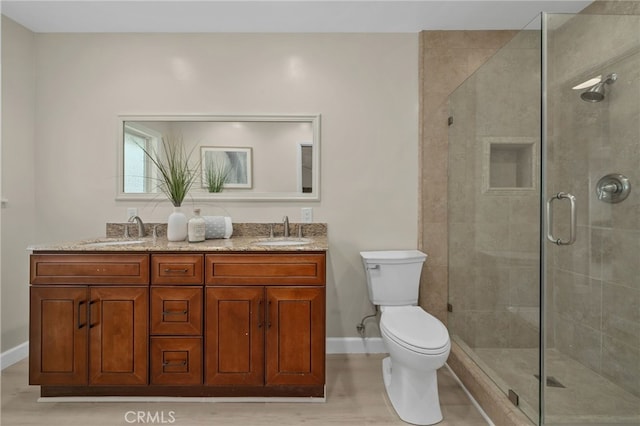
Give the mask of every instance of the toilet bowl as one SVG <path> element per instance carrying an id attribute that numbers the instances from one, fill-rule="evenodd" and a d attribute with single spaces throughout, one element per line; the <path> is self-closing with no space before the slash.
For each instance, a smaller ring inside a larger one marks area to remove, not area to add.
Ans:
<path id="1" fill-rule="evenodd" d="M 430 425 L 440 422 L 443 418 L 439 402 L 436 371 L 446 363 L 450 350 L 450 339 L 446 327 L 437 319 L 418 306 L 418 291 L 422 267 L 427 255 L 417 250 L 396 250 L 360 252 L 365 269 L 370 300 L 381 309 L 380 329 L 383 341 L 389 353 L 382 363 L 383 379 L 389 399 L 398 415 L 403 421 L 418 425 Z"/>
<path id="2" fill-rule="evenodd" d="M 437 370 L 445 364 L 450 351 L 450 342 L 447 330 L 441 322 L 417 306 L 387 307 L 383 308 L 380 324 L 381 336 L 390 356 L 384 359 L 382 368 L 385 387 L 390 400 L 399 417 L 406 422 L 418 425 L 430 425 L 440 422 L 443 418 L 439 402 L 437 383 Z"/>

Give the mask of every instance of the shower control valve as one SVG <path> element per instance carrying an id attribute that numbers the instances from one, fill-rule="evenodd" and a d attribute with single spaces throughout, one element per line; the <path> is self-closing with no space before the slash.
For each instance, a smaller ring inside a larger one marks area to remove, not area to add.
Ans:
<path id="1" fill-rule="evenodd" d="M 612 173 L 601 178 L 596 185 L 596 193 L 599 200 L 609 203 L 618 203 L 626 199 L 630 193 L 631 187 L 630 183 L 627 177 L 621 174 L 616 173 Z"/>

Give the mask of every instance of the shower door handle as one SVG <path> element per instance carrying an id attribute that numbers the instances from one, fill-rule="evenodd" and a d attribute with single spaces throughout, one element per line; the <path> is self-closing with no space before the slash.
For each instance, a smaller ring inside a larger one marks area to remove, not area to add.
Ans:
<path id="1" fill-rule="evenodd" d="M 569 193 L 560 192 L 548 199 L 546 206 L 547 232 L 547 239 L 551 242 L 558 245 L 570 245 L 574 243 L 576 239 L 576 209 L 575 196 Z M 552 206 L 553 201 L 558 200 L 563 200 L 565 199 L 570 201 L 570 217 L 569 240 L 563 240 L 552 235 L 552 227 L 553 223 Z"/>

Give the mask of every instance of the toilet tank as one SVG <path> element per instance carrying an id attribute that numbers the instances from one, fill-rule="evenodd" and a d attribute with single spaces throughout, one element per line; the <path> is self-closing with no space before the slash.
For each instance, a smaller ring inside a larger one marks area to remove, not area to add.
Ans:
<path id="1" fill-rule="evenodd" d="M 417 250 L 394 250 L 392 251 L 366 251 L 360 253 L 365 269 L 370 300 L 375 305 L 388 306 L 417 305 L 420 279 L 423 264 L 426 259 L 427 255 Z"/>

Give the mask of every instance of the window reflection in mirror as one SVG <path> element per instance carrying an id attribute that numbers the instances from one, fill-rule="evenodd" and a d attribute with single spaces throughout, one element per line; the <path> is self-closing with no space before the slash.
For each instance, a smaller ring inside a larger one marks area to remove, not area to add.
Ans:
<path id="1" fill-rule="evenodd" d="M 132 200 L 152 199 L 158 196 L 156 171 L 154 165 L 145 155 L 143 149 L 149 152 L 157 152 L 162 146 L 162 137 L 181 141 L 194 164 L 200 164 L 202 156 L 219 156 L 232 158 L 242 154 L 243 161 L 242 176 L 235 175 L 225 182 L 221 193 L 210 193 L 207 188 L 205 170 L 188 195 L 195 200 L 212 198 L 236 200 L 247 199 L 319 199 L 319 115 L 307 116 L 187 116 L 170 117 L 120 116 L 119 168 L 122 172 L 118 184 L 117 199 Z"/>
<path id="2" fill-rule="evenodd" d="M 145 152 L 157 152 L 160 142 L 161 134 L 141 125 L 141 123 L 124 123 L 124 193 L 148 193 L 157 192 L 157 186 L 153 184 L 156 176 L 156 171 L 151 161 Z"/>
<path id="3" fill-rule="evenodd" d="M 301 143 L 299 146 L 299 155 L 298 159 L 299 163 L 298 169 L 300 173 L 298 180 L 299 184 L 298 191 L 302 193 L 311 193 L 313 182 L 312 175 L 313 149 L 313 145 L 309 143 Z"/>

